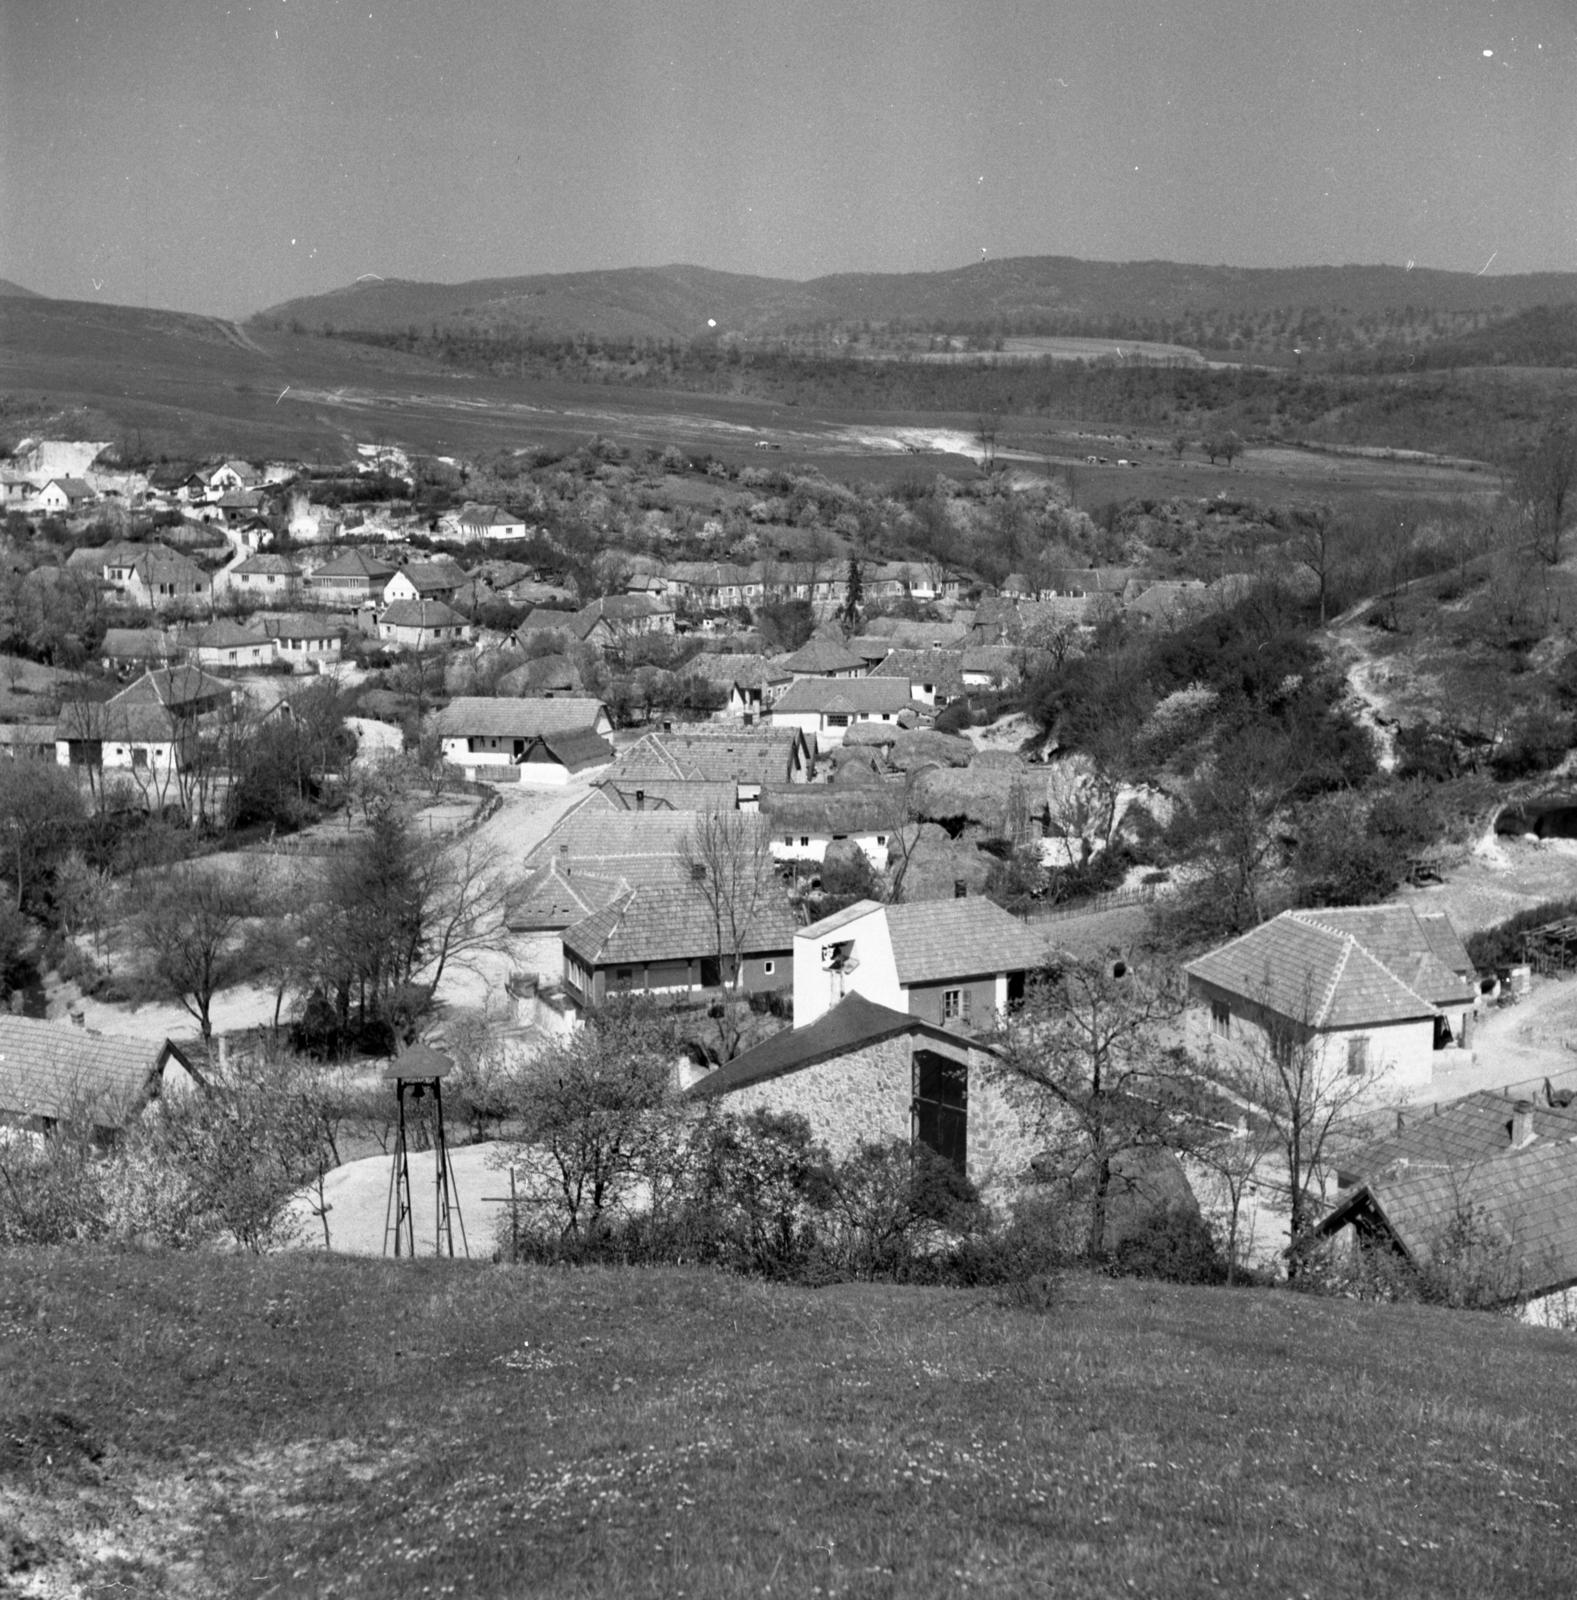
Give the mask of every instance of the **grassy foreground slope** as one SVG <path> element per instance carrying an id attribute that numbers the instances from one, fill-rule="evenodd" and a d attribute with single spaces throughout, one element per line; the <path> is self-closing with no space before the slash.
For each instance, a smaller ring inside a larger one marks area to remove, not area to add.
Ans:
<path id="1" fill-rule="evenodd" d="M 687 1271 L 567 1271 L 332 1260 L 38 1254 L 0 1259 L 0 1586 L 21 1594 L 623 1596 L 1058 1594 L 1424 1596 L 1570 1595 L 1577 1524 L 1577 1367 L 1570 1339 L 1468 1314 L 1070 1277 L 1042 1312 L 1004 1307 L 992 1293 L 854 1286 L 809 1292 Z"/>

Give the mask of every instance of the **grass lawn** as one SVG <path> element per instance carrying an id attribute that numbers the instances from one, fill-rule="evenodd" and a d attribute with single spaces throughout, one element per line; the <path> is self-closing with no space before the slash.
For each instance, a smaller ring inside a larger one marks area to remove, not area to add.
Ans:
<path id="1" fill-rule="evenodd" d="M 558 1271 L 465 1264 L 38 1253 L 0 1258 L 0 1589 L 24 1595 L 403 1596 L 1205 1595 L 1570 1596 L 1577 1515 L 1577 1345 L 1481 1315 L 1360 1306 L 1263 1291 L 1206 1291 L 1069 1276 L 1044 1312 L 1006 1307 L 993 1293 L 847 1286 L 813 1292 L 692 1271 Z"/>

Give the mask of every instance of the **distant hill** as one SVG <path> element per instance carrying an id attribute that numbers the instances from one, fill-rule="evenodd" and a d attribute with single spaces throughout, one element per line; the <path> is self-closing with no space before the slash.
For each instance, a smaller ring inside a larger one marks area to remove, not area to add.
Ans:
<path id="1" fill-rule="evenodd" d="M 1512 366 L 1577 367 L 1577 303 L 1536 306 L 1469 333 L 1437 342 L 1426 352 L 1429 366 Z"/>
<path id="2" fill-rule="evenodd" d="M 0 277 L 0 298 L 15 298 L 38 299 L 44 298 L 35 291 Z"/>
<path id="3" fill-rule="evenodd" d="M 840 274 L 803 282 L 747 276 L 688 266 L 491 279 L 459 284 L 428 284 L 403 280 L 369 280 L 323 295 L 292 300 L 259 313 L 252 321 L 277 326 L 379 333 L 481 331 L 691 340 L 709 332 L 709 318 L 720 333 L 765 337 L 817 324 L 909 322 L 945 326 L 992 321 L 1136 319 L 1176 320 L 1194 313 L 1226 311 L 1249 315 L 1287 308 L 1338 311 L 1362 316 L 1412 308 L 1449 313 L 1515 314 L 1535 306 L 1577 302 L 1577 272 L 1495 276 L 1382 266 L 1245 269 L 1156 262 L 1106 263 L 1059 257 L 1024 257 L 976 263 L 950 271 L 900 274 Z"/>

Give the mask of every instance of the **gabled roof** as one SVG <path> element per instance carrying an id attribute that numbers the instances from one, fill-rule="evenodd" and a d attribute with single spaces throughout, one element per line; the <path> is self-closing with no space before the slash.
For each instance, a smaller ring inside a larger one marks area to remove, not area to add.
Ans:
<path id="1" fill-rule="evenodd" d="M 908 680 L 870 677 L 842 679 L 803 677 L 789 687 L 771 708 L 773 713 L 864 714 L 896 713 L 911 707 Z"/>
<path id="2" fill-rule="evenodd" d="M 793 768 L 794 745 L 778 737 L 759 737 L 758 730 L 741 728 L 712 734 L 654 733 L 644 735 L 618 758 L 607 775 L 607 780 L 623 787 L 647 779 L 674 779 L 694 781 L 759 783 L 787 780 Z"/>
<path id="3" fill-rule="evenodd" d="M 184 555 L 163 545 L 148 545 L 132 565 L 133 572 L 147 584 L 171 584 L 201 587 L 210 581 L 203 569 Z"/>
<path id="4" fill-rule="evenodd" d="M 578 637 L 585 638 L 598 621 L 605 621 L 615 627 L 672 613 L 673 605 L 659 597 L 644 593 L 606 596 L 593 601 L 576 613 L 570 624 Z"/>
<path id="5" fill-rule="evenodd" d="M 593 967 L 714 956 L 718 954 L 717 932 L 713 914 L 703 895 L 685 883 L 639 885 L 564 932 L 563 947 Z M 746 955 L 791 952 L 796 927 L 794 915 L 785 894 L 771 891 L 753 918 L 742 949 Z"/>
<path id="6" fill-rule="evenodd" d="M 272 642 L 266 632 L 252 629 L 232 620 L 219 619 L 210 623 L 184 631 L 181 636 L 181 644 L 190 648 L 225 649 L 264 645 Z"/>
<path id="7" fill-rule="evenodd" d="M 953 650 L 930 650 L 899 649 L 891 651 L 871 672 L 872 677 L 901 679 L 909 683 L 931 683 L 938 690 L 956 694 L 962 690 L 962 652 Z"/>
<path id="8" fill-rule="evenodd" d="M 1437 1009 L 1347 933 L 1325 926 L 1306 913 L 1287 912 L 1186 965 L 1185 973 L 1302 1025 L 1321 1030 L 1410 1021 L 1433 1016 Z"/>
<path id="9" fill-rule="evenodd" d="M 738 784 L 730 780 L 711 782 L 696 780 L 657 778 L 612 782 L 604 775 L 595 780 L 600 793 L 607 795 L 625 810 L 662 809 L 675 812 L 706 813 L 736 810 L 738 805 Z"/>
<path id="10" fill-rule="evenodd" d="M 87 482 L 79 478 L 66 476 L 57 476 L 50 479 L 42 486 L 46 489 L 52 485 L 57 486 L 71 499 L 93 498 L 95 491 Z"/>
<path id="11" fill-rule="evenodd" d="M 1414 1263 L 1427 1263 L 1453 1227 L 1470 1218 L 1479 1232 L 1488 1233 L 1502 1270 L 1507 1302 L 1519 1301 L 1577 1283 L 1577 1143 L 1535 1143 L 1478 1164 L 1446 1170 L 1404 1173 L 1392 1179 L 1370 1181 L 1343 1198 L 1319 1227 L 1327 1235 L 1367 1215 L 1379 1221 Z"/>
<path id="12" fill-rule="evenodd" d="M 232 575 L 257 575 L 298 576 L 298 567 L 289 555 L 263 552 L 252 555 L 232 569 Z"/>
<path id="13" fill-rule="evenodd" d="M 851 673 L 862 672 L 866 665 L 865 659 L 839 642 L 820 637 L 812 637 L 798 650 L 780 660 L 778 665 L 791 674 L 825 675 L 836 672 Z"/>
<path id="14" fill-rule="evenodd" d="M 171 1041 L 125 1037 L 0 1013 L 0 1114 L 58 1120 L 89 1111 L 98 1127 L 117 1127 L 156 1091 L 166 1062 L 173 1058 L 192 1069 Z"/>
<path id="15" fill-rule="evenodd" d="M 385 581 L 397 570 L 393 566 L 354 548 L 340 553 L 317 567 L 309 575 L 309 580 L 358 579 Z"/>
<path id="16" fill-rule="evenodd" d="M 144 744 L 172 744 L 180 738 L 182 725 L 167 707 L 153 702 L 133 703 L 74 701 L 63 705 L 55 726 L 56 738 L 67 742 L 113 741 Z"/>
<path id="17" fill-rule="evenodd" d="M 334 617 L 308 613 L 270 614 L 260 617 L 264 628 L 270 636 L 288 641 L 335 638 L 344 634 L 345 625 Z"/>
<path id="18" fill-rule="evenodd" d="M 394 601 L 380 613 L 378 619 L 380 625 L 425 629 L 452 628 L 466 625 L 466 620 L 442 601 L 415 599 Z"/>
<path id="19" fill-rule="evenodd" d="M 440 559 L 431 561 L 411 561 L 390 576 L 403 575 L 417 590 L 420 598 L 457 591 L 467 583 L 467 574 L 453 561 Z"/>
<path id="20" fill-rule="evenodd" d="M 1033 969 L 1046 961 L 1049 949 L 1045 934 L 1038 934 L 990 900 L 973 896 L 963 899 L 905 904 L 885 907 L 899 983 L 907 986 L 955 977 Z"/>
<path id="21" fill-rule="evenodd" d="M 579 772 L 611 762 L 614 753 L 611 744 L 591 728 L 573 728 L 550 731 L 536 735 L 528 742 L 524 757 L 529 762 L 535 749 L 541 748 L 556 762 L 572 772 Z"/>
<path id="22" fill-rule="evenodd" d="M 457 522 L 464 527 L 488 528 L 498 526 L 523 526 L 525 520 L 523 516 L 506 511 L 495 505 L 467 503 L 458 514 Z"/>
<path id="23" fill-rule="evenodd" d="M 896 1037 L 919 1035 L 940 1039 L 957 1049 L 960 1040 L 912 1015 L 887 1008 L 858 993 L 850 993 L 806 1027 L 783 1030 L 741 1054 L 692 1086 L 690 1093 L 698 1097 L 718 1095 L 795 1072 Z"/>
<path id="24" fill-rule="evenodd" d="M 564 815 L 542 842 L 527 854 L 525 865 L 530 870 L 554 862 L 578 872 L 584 869 L 629 879 L 630 883 L 677 880 L 680 870 L 678 856 L 684 840 L 698 820 L 695 813 L 663 810 L 636 812 L 613 808 L 599 791 L 594 792 Z"/>
<path id="25" fill-rule="evenodd" d="M 600 700 L 576 697 L 539 698 L 457 697 L 437 715 L 437 728 L 441 735 L 452 737 L 530 738 L 540 734 L 582 729 L 592 730 L 605 708 Z"/>

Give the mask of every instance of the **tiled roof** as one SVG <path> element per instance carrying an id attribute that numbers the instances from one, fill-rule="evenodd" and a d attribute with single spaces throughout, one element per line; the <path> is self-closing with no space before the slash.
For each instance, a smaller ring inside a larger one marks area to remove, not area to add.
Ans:
<path id="1" fill-rule="evenodd" d="M 130 661 L 143 660 L 163 660 L 171 654 L 172 647 L 162 630 L 110 628 L 106 630 L 100 653 L 105 658 Z"/>
<path id="2" fill-rule="evenodd" d="M 556 860 L 559 864 L 630 878 L 631 883 L 676 879 L 679 873 L 678 856 L 682 843 L 698 820 L 694 813 L 663 810 L 635 812 L 612 808 L 601 793 L 596 791 L 564 815 L 543 841 L 527 854 L 525 865 L 529 870 Z"/>
<path id="3" fill-rule="evenodd" d="M 1387 1174 L 1400 1161 L 1415 1169 L 1431 1170 L 1466 1167 L 1507 1153 L 1511 1148 L 1513 1119 L 1517 1103 L 1495 1091 L 1479 1091 L 1427 1111 L 1402 1112 L 1401 1128 L 1340 1157 L 1338 1179 L 1343 1188 Z M 1523 1102 L 1531 1107 L 1532 1127 L 1536 1142 L 1569 1142 L 1577 1139 L 1577 1108 L 1552 1107 L 1538 1100 Z"/>
<path id="4" fill-rule="evenodd" d="M 339 637 L 345 630 L 345 625 L 334 618 L 310 614 L 272 614 L 261 617 L 265 631 L 273 637 L 289 641 Z"/>
<path id="5" fill-rule="evenodd" d="M 298 569 L 294 561 L 288 555 L 266 552 L 253 555 L 232 569 L 233 575 L 257 575 L 298 576 Z"/>
<path id="6" fill-rule="evenodd" d="M 368 556 L 359 550 L 351 549 L 335 556 L 313 570 L 309 576 L 312 580 L 351 578 L 385 581 L 397 570 L 390 564 Z"/>
<path id="7" fill-rule="evenodd" d="M 465 619 L 441 601 L 416 599 L 394 601 L 382 611 L 378 618 L 380 625 L 426 629 L 459 627 L 465 625 Z"/>
<path id="8" fill-rule="evenodd" d="M 1044 933 L 1036 933 L 989 899 L 973 896 L 961 899 L 889 906 L 886 911 L 898 979 L 904 986 L 969 975 L 1032 969 L 1047 959 L 1048 941 Z"/>
<path id="9" fill-rule="evenodd" d="M 514 930 L 562 929 L 577 923 L 630 890 L 632 884 L 623 875 L 611 876 L 592 871 L 561 867 L 557 860 L 550 858 L 547 863 L 530 872 L 512 899 L 508 925 Z"/>
<path id="10" fill-rule="evenodd" d="M 98 1126 L 117 1127 L 147 1098 L 168 1057 L 179 1054 L 169 1042 L 107 1035 L 70 1026 L 0 1013 L 0 1111 L 18 1116 L 60 1119 L 92 1107 Z"/>
<path id="11" fill-rule="evenodd" d="M 1409 904 L 1313 909 L 1294 913 L 1301 919 L 1350 936 L 1418 994 L 1438 1004 L 1473 999 L 1476 989 L 1467 976 L 1475 969 L 1444 913 L 1429 913 L 1429 928 Z M 1436 949 L 1446 952 L 1443 962 Z"/>
<path id="12" fill-rule="evenodd" d="M 850 993 L 808 1026 L 783 1030 L 746 1051 L 696 1083 L 689 1092 L 695 1096 L 713 1096 L 792 1073 L 895 1037 L 919 1034 L 944 1039 L 956 1047 L 959 1040 L 913 1016 L 883 1006 L 857 993 Z"/>
<path id="13" fill-rule="evenodd" d="M 929 683 L 942 693 L 957 694 L 962 690 L 962 653 L 958 651 L 903 649 L 890 652 L 887 657 L 872 669 L 871 677 L 898 678 L 910 683 Z"/>
<path id="14" fill-rule="evenodd" d="M 718 955 L 717 929 L 712 911 L 702 894 L 687 883 L 638 886 L 564 932 L 563 945 L 591 967 Z M 791 951 L 797 924 L 785 894 L 770 888 L 750 923 L 743 947 L 746 955 Z"/>
<path id="15" fill-rule="evenodd" d="M 1352 935 L 1335 931 L 1299 913 L 1287 912 L 1184 966 L 1190 976 L 1263 1006 L 1282 1017 L 1320 1030 L 1414 1020 L 1435 1015 L 1435 1008 L 1363 948 Z"/>
<path id="16" fill-rule="evenodd" d="M 655 616 L 673 613 L 673 608 L 666 600 L 647 594 L 627 594 L 608 596 L 595 600 L 576 613 L 574 621 L 578 632 L 583 636 L 600 619 L 616 624 L 644 620 Z"/>
<path id="17" fill-rule="evenodd" d="M 738 803 L 738 784 L 731 780 L 712 782 L 682 779 L 652 778 L 611 782 L 605 773 L 595 780 L 601 792 L 615 798 L 622 808 L 632 811 L 650 808 L 690 813 L 705 813 L 736 810 Z"/>
<path id="18" fill-rule="evenodd" d="M 209 583 L 206 573 L 186 556 L 163 545 L 150 545 L 133 565 L 133 571 L 147 584 L 158 583 L 200 587 Z"/>
<path id="19" fill-rule="evenodd" d="M 908 681 L 904 680 L 872 677 L 844 679 L 807 677 L 798 679 L 771 707 L 773 713 L 866 714 L 886 712 L 895 713 L 908 708 L 911 703 Z"/>
<path id="20" fill-rule="evenodd" d="M 840 642 L 814 636 L 798 650 L 780 660 L 779 665 L 790 674 L 824 675 L 836 672 L 851 673 L 864 671 L 866 664 L 865 659 L 853 652 Z"/>
<path id="21" fill-rule="evenodd" d="M 799 930 L 799 937 L 808 940 L 820 939 L 858 920 L 870 912 L 883 909 L 881 903 L 871 899 L 862 899 Z"/>
<path id="22" fill-rule="evenodd" d="M 433 561 L 411 561 L 398 571 L 417 588 L 419 594 L 431 594 L 457 590 L 467 582 L 467 576 L 454 561 L 437 560 Z"/>
<path id="23" fill-rule="evenodd" d="M 1451 1227 L 1468 1216 L 1499 1240 L 1499 1255 L 1509 1299 L 1520 1300 L 1577 1283 L 1577 1143 L 1536 1143 L 1491 1159 L 1456 1169 L 1405 1173 L 1393 1179 L 1372 1181 L 1347 1196 L 1321 1225 L 1321 1232 L 1334 1232 L 1369 1208 L 1414 1261 L 1426 1263 Z"/>
<path id="24" fill-rule="evenodd" d="M 457 697 L 438 714 L 437 723 L 439 734 L 451 737 L 486 737 L 526 738 L 545 733 L 594 728 L 604 703 L 596 699 L 572 697 L 547 698 Z"/>
<path id="25" fill-rule="evenodd" d="M 709 782 L 729 781 L 751 783 L 786 780 L 792 768 L 794 744 L 779 737 L 759 736 L 758 729 L 737 729 L 716 734 L 658 733 L 646 734 L 620 756 L 606 777 L 623 788 L 638 781 L 664 778 Z"/>
<path id="26" fill-rule="evenodd" d="M 188 648 L 224 649 L 263 645 L 271 642 L 266 633 L 254 630 L 232 620 L 220 619 L 183 632 L 181 643 Z"/>
<path id="27" fill-rule="evenodd" d="M 873 639 L 886 638 L 894 648 L 905 647 L 924 648 L 962 644 L 968 636 L 969 628 L 957 621 L 947 622 L 924 622 L 900 618 L 877 618 L 867 623 L 866 634 Z"/>
<path id="28" fill-rule="evenodd" d="M 48 746 L 53 747 L 56 737 L 55 723 L 0 723 L 0 748 L 22 748 Z"/>
<path id="29" fill-rule="evenodd" d="M 205 673 L 195 666 L 181 666 L 148 671 L 112 697 L 112 703 L 124 706 L 143 704 L 171 707 L 177 710 L 195 704 L 220 703 L 232 697 L 233 689 L 230 683 Z"/>

